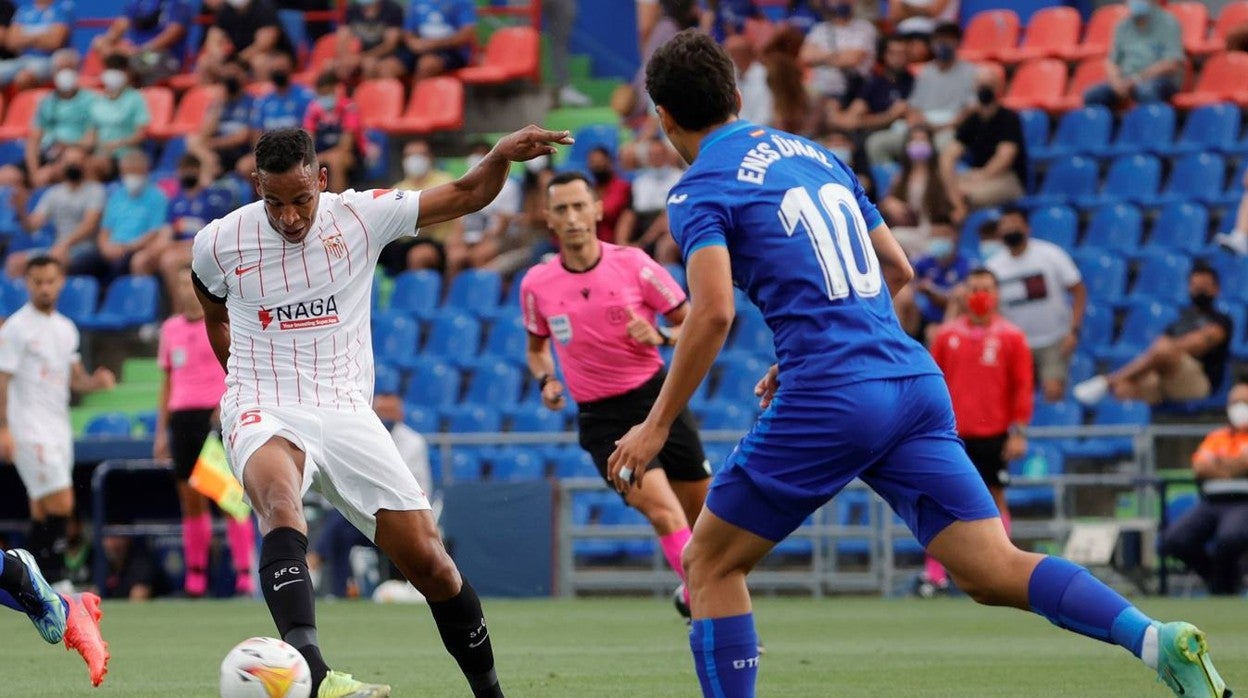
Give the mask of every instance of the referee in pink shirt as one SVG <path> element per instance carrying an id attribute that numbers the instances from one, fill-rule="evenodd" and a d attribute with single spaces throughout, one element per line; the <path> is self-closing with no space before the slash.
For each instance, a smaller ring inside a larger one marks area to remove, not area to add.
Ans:
<path id="1" fill-rule="evenodd" d="M 520 288 L 524 323 L 529 334 L 527 364 L 541 386 L 543 403 L 553 411 L 563 408 L 565 385 L 557 379 L 550 349 L 552 340 L 569 392 L 578 405 L 579 443 L 592 457 L 602 477 L 607 480 L 607 461 L 620 437 L 646 416 L 658 395 L 666 373 L 657 347 L 676 343 L 687 312 L 686 294 L 668 272 L 639 249 L 600 242 L 595 232 L 604 212 L 594 186 L 582 173 L 568 172 L 555 176 L 548 185 L 547 222 L 560 242 L 560 255 L 527 271 Z M 645 488 L 630 488 L 624 500 L 645 515 L 656 531 L 669 564 L 684 581 L 680 555 L 690 536 L 690 527 L 703 507 L 711 472 L 691 414 L 686 409 L 673 425 L 667 442 L 657 458 L 660 467 L 647 471 Z M 657 314 L 664 315 L 670 327 L 659 329 L 655 324 Z M 683 615 L 687 613 L 683 591 L 676 599 Z"/>

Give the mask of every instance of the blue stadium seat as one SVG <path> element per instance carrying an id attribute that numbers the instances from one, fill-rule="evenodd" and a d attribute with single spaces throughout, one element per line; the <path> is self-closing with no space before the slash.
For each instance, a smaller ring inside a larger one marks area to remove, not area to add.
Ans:
<path id="1" fill-rule="evenodd" d="M 437 410 L 427 407 L 404 403 L 404 423 L 418 433 L 429 434 L 437 433 L 440 429 L 440 418 Z M 431 463 L 436 461 L 431 451 L 430 458 Z"/>
<path id="2" fill-rule="evenodd" d="M 88 330 L 107 331 L 122 330 L 156 322 L 159 299 L 159 283 L 155 277 L 123 275 L 114 280 L 110 285 L 101 306 L 96 314 L 80 323 L 81 327 Z"/>
<path id="3" fill-rule="evenodd" d="M 894 161 L 870 165 L 870 175 L 873 181 L 876 192 L 888 192 L 900 170 L 900 165 Z"/>
<path id="4" fill-rule="evenodd" d="M 438 357 L 428 356 L 418 356 L 414 360 L 407 362 L 408 380 L 403 399 L 406 405 L 414 405 L 427 408 L 439 408 L 451 406 L 459 401 L 460 385 L 460 374 L 458 370 Z"/>
<path id="5" fill-rule="evenodd" d="M 1029 154 L 1047 146 L 1049 138 L 1049 118 L 1047 113 L 1041 110 L 1027 109 L 1018 112 L 1021 124 L 1024 144 L 1026 149 Z"/>
<path id="6" fill-rule="evenodd" d="M 84 435 L 91 438 L 104 439 L 113 439 L 128 438 L 132 435 L 133 424 L 129 415 L 123 412 L 113 411 L 98 414 L 89 419 L 84 428 Z"/>
<path id="7" fill-rule="evenodd" d="M 1164 189 L 1155 199 L 1153 203 L 1157 205 L 1180 201 L 1216 202 L 1222 195 L 1225 176 L 1225 160 L 1220 156 L 1206 151 L 1183 156 L 1176 162 Z"/>
<path id="8" fill-rule="evenodd" d="M 1111 164 L 1107 172 L 1104 184 L 1099 192 L 1076 198 L 1076 204 L 1083 209 L 1121 202 L 1150 203 L 1156 196 L 1161 183 L 1162 166 L 1160 160 L 1154 156 L 1142 154 L 1119 156 Z"/>
<path id="9" fill-rule="evenodd" d="M 1136 280 L 1131 290 L 1132 297 L 1139 298 L 1155 299 L 1174 304 L 1182 304 L 1188 301 L 1187 279 L 1192 263 L 1190 257 L 1168 250 L 1151 248 L 1140 252 L 1141 262 L 1136 275 Z"/>
<path id="10" fill-rule="evenodd" d="M 860 488 L 844 489 L 833 498 L 836 524 L 840 526 L 863 526 L 871 524 L 871 492 Z M 871 555 L 873 546 L 871 537 L 840 537 L 835 544 L 835 551 L 838 556 L 858 557 Z"/>
<path id="11" fill-rule="evenodd" d="M 144 410 L 133 414 L 133 422 L 139 429 L 142 435 L 150 436 L 155 434 L 157 421 L 157 414 L 156 410 Z"/>
<path id="12" fill-rule="evenodd" d="M 526 354 L 528 339 L 528 334 L 524 327 L 519 312 L 509 317 L 499 317 L 492 323 L 485 340 L 483 356 L 505 361 L 517 365 L 524 365 L 526 361 Z"/>
<path id="13" fill-rule="evenodd" d="M 1067 386 L 1068 390 L 1075 385 L 1096 375 L 1096 366 L 1094 358 L 1084 352 L 1076 351 L 1071 357 L 1068 372 Z M 1086 328 L 1087 320 L 1087 314 L 1085 309 L 1084 324 Z M 1094 306 L 1087 306 L 1090 308 Z"/>
<path id="14" fill-rule="evenodd" d="M 1058 476 L 1064 474 L 1064 459 L 1062 450 L 1047 440 L 1032 439 L 1029 443 L 1027 454 L 1022 458 L 1010 462 L 1008 467 L 1010 474 L 1016 477 L 1026 477 L 1033 478 Z M 1055 492 L 1052 486 L 1043 485 L 1033 486 L 1014 485 L 1006 490 L 1007 503 L 1012 508 L 1053 507 L 1055 499 Z"/>
<path id="15" fill-rule="evenodd" d="M 1200 107 L 1191 111 L 1187 116 L 1180 133 L 1173 143 L 1168 147 L 1161 149 L 1163 153 L 1174 156 L 1191 154 L 1206 151 L 1214 151 L 1225 152 L 1234 148 L 1239 133 L 1241 114 L 1239 108 L 1227 102 Z"/>
<path id="16" fill-rule="evenodd" d="M 1220 299 L 1224 302 L 1248 303 L 1248 284 L 1242 280 L 1248 279 L 1248 257 L 1228 254 L 1220 249 L 1217 253 L 1201 257 L 1207 262 L 1218 272 L 1220 281 Z"/>
<path id="17" fill-rule="evenodd" d="M 458 448 L 452 451 L 451 460 L 451 477 L 454 482 L 476 482 L 482 480 L 484 467 L 480 458 L 476 453 L 468 449 Z"/>
<path id="18" fill-rule="evenodd" d="M 534 448 L 511 447 L 498 450 L 490 459 L 491 467 L 491 479 L 495 481 L 528 481 L 541 479 L 545 477 L 545 465 Z"/>
<path id="19" fill-rule="evenodd" d="M 1037 194 L 1023 197 L 1018 200 L 1019 205 L 1030 208 L 1046 205 L 1071 203 L 1079 197 L 1094 193 L 1097 189 L 1098 171 L 1096 161 L 1082 155 L 1056 160 L 1046 174 Z"/>
<path id="20" fill-rule="evenodd" d="M 1113 308 L 1109 305 L 1103 303 L 1104 298 L 1091 292 L 1092 282 L 1099 282 L 1100 278 L 1090 278 L 1085 277 L 1084 282 L 1089 288 L 1090 299 L 1086 307 L 1078 343 L 1083 347 L 1091 347 L 1106 346 L 1110 344 L 1113 338 L 1115 316 Z M 1125 262 L 1120 266 L 1125 270 Z"/>
<path id="21" fill-rule="evenodd" d="M 502 282 L 501 276 L 492 270 L 478 269 L 470 269 L 459 273 L 451 282 L 444 306 L 458 309 L 478 317 L 489 317 L 499 306 L 501 296 Z"/>
<path id="22" fill-rule="evenodd" d="M 700 410 L 700 428 L 709 431 L 716 430 L 747 431 L 753 424 L 755 419 L 753 409 L 747 409 L 738 403 L 716 400 L 710 402 Z"/>
<path id="23" fill-rule="evenodd" d="M 419 328 L 415 321 L 408 316 L 393 312 L 384 311 L 372 313 L 372 340 L 374 355 L 377 362 L 400 366 L 406 365 L 418 348 Z"/>
<path id="24" fill-rule="evenodd" d="M 446 418 L 446 430 L 451 433 L 498 433 L 501 429 L 501 416 L 497 409 L 490 407 L 465 403 L 452 406 L 443 410 Z"/>
<path id="25" fill-rule="evenodd" d="M 174 136 L 165 141 L 161 148 L 160 155 L 152 169 L 151 174 L 154 179 L 158 179 L 168 176 L 176 176 L 178 162 L 186 152 L 186 141 L 184 136 Z"/>
<path id="26" fill-rule="evenodd" d="M 1029 227 L 1033 237 L 1051 242 L 1067 250 L 1073 249 L 1077 241 L 1078 235 L 1078 216 L 1074 209 L 1066 206 L 1053 205 L 1035 209 L 1028 214 Z"/>
<path id="27" fill-rule="evenodd" d="M 66 280 L 58 301 L 57 310 L 76 324 L 80 324 L 94 314 L 97 300 L 99 296 L 99 283 L 95 277 L 89 276 L 70 276 Z"/>
<path id="28" fill-rule="evenodd" d="M 574 492 L 572 503 L 572 516 L 573 524 L 578 526 L 597 525 L 607 525 L 613 517 L 611 510 L 620 508 L 623 504 L 614 492 L 585 492 Z M 622 540 L 613 539 L 577 538 L 573 540 L 573 552 L 575 557 L 591 560 L 609 560 L 619 557 L 623 552 Z"/>
<path id="29" fill-rule="evenodd" d="M 303 10 L 291 9 L 277 9 L 278 18 L 281 28 L 294 47 L 300 59 L 304 58 L 310 49 L 305 19 Z"/>
<path id="30" fill-rule="evenodd" d="M 1149 247 L 1161 248 L 1187 254 L 1196 254 L 1204 247 L 1210 225 L 1208 209 L 1201 205 L 1188 202 L 1173 202 L 1163 207 L 1154 223 L 1147 243 Z"/>
<path id="31" fill-rule="evenodd" d="M 814 546 L 814 540 L 801 534 L 809 531 L 815 522 L 813 515 L 807 517 L 794 533 L 775 545 L 769 555 L 807 557 L 813 554 Z"/>
<path id="32" fill-rule="evenodd" d="M 714 400 L 721 402 L 731 402 L 742 407 L 752 407 L 758 403 L 753 391 L 759 379 L 765 374 L 769 367 L 768 363 L 755 357 L 731 358 L 721 362 L 718 381 L 714 393 Z"/>
<path id="33" fill-rule="evenodd" d="M 1083 421 L 1083 407 L 1072 400 L 1067 400 L 1052 402 L 1037 398 L 1035 402 L 1031 424 L 1032 427 L 1076 427 L 1081 425 Z M 1051 439 L 1047 438 L 1034 440 L 1043 443 L 1047 443 L 1061 449 L 1077 444 L 1078 440 L 1074 437 L 1060 437 Z"/>
<path id="34" fill-rule="evenodd" d="M 562 414 L 550 410 L 544 407 L 529 404 L 520 406 L 512 415 L 512 422 L 511 431 L 521 433 L 552 433 L 564 431 L 564 422 Z"/>
<path id="35" fill-rule="evenodd" d="M 1120 401 L 1110 398 L 1099 403 L 1093 410 L 1092 425 L 1123 425 L 1145 427 L 1151 422 L 1151 410 L 1146 403 L 1135 401 Z M 1091 458 L 1110 458 L 1131 456 L 1134 450 L 1132 436 L 1098 436 L 1083 439 L 1074 450 L 1066 452 L 1068 456 Z"/>
<path id="36" fill-rule="evenodd" d="M 1072 257 L 1080 271 L 1083 282 L 1087 288 L 1089 298 L 1098 303 L 1118 303 L 1122 298 L 1126 289 L 1127 273 L 1127 264 L 1124 258 L 1099 249 L 1080 249 L 1073 252 Z"/>
<path id="37" fill-rule="evenodd" d="M 1137 300 L 1128 307 L 1123 322 L 1121 332 L 1112 345 L 1093 347 L 1093 351 L 1098 360 L 1107 361 L 1116 366 L 1124 363 L 1140 353 L 1163 332 L 1166 327 L 1177 317 L 1178 312 L 1174 306 L 1157 301 Z"/>
<path id="38" fill-rule="evenodd" d="M 521 377 L 519 370 L 503 361 L 483 361 L 477 364 L 468 380 L 465 401 L 481 405 L 509 406 L 517 403 L 520 397 Z"/>
<path id="39" fill-rule="evenodd" d="M 1114 255 L 1131 255 L 1139 249 L 1143 231 L 1143 218 L 1138 208 L 1122 203 L 1117 203 L 1099 207 L 1095 209 L 1083 239 L 1081 249 L 1098 249 Z"/>
<path id="40" fill-rule="evenodd" d="M 1111 112 L 1103 106 L 1090 106 L 1065 113 L 1059 120 L 1051 144 L 1028 151 L 1028 156 L 1036 160 L 1048 160 L 1100 152 L 1107 146 L 1111 134 L 1113 121 Z"/>
<path id="41" fill-rule="evenodd" d="M 428 355 L 441 357 L 455 365 L 466 365 L 475 360 L 480 343 L 480 324 L 471 316 L 457 309 L 446 308 L 437 312 L 430 320 L 427 338 L 423 352 Z"/>
<path id="42" fill-rule="evenodd" d="M 401 386 L 401 374 L 394 366 L 383 363 L 376 363 L 374 370 L 374 395 L 395 395 L 399 394 Z"/>
<path id="43" fill-rule="evenodd" d="M 1236 209 L 1240 204 L 1245 193 L 1244 182 L 1248 175 L 1248 150 L 1239 154 L 1241 160 L 1240 165 L 1235 171 L 1227 185 L 1227 190 L 1217 197 L 1210 200 L 1215 204 L 1229 208 Z M 1224 221 L 1224 225 L 1229 230 L 1232 219 L 1229 215 Z M 1247 134 L 1248 129 L 1244 129 Z"/>
<path id="44" fill-rule="evenodd" d="M 583 478 L 596 478 L 600 477 L 598 472 L 589 453 L 578 447 L 563 452 L 555 463 L 555 476 L 560 479 Z"/>
<path id="45" fill-rule="evenodd" d="M 1000 208 L 990 208 L 976 209 L 969 212 L 962 224 L 959 234 L 958 248 L 959 252 L 970 259 L 976 260 L 980 259 L 980 244 L 979 229 L 988 222 L 995 222 L 1000 216 Z"/>
<path id="46" fill-rule="evenodd" d="M 687 289 L 687 278 L 686 271 L 683 265 L 674 263 L 668 263 L 663 265 L 664 268 L 682 288 Z"/>
<path id="47" fill-rule="evenodd" d="M 430 270 L 408 270 L 396 275 L 390 299 L 389 310 L 408 315 L 419 320 L 427 319 L 435 312 L 441 294 L 442 280 L 439 274 Z"/>
<path id="48" fill-rule="evenodd" d="M 1112 142 L 1097 154 L 1103 156 L 1116 156 L 1147 152 L 1164 152 L 1173 140 L 1176 120 L 1175 111 L 1169 104 L 1161 103 L 1139 105 L 1126 113 Z"/>
<path id="49" fill-rule="evenodd" d="M 591 124 L 580 128 L 574 134 L 575 142 L 569 150 L 567 158 L 559 169 L 564 170 L 578 170 L 583 172 L 587 169 L 586 162 L 590 152 L 600 146 L 606 147 L 614 158 L 619 149 L 620 131 L 619 125 L 614 123 L 604 123 L 602 124 Z"/>
<path id="50" fill-rule="evenodd" d="M 772 350 L 774 336 L 764 320 L 762 313 L 756 306 L 747 303 L 738 305 L 731 340 L 728 344 L 732 349 L 755 353 Z"/>

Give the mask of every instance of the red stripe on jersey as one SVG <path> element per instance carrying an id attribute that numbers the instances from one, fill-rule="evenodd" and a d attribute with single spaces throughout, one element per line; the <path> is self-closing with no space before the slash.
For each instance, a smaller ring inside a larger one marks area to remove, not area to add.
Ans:
<path id="1" fill-rule="evenodd" d="M 278 376 L 276 371 L 275 352 L 273 340 L 270 337 L 269 341 L 270 347 L 270 363 L 273 375 L 275 391 L 275 401 L 276 405 L 280 406 L 280 388 L 278 380 Z"/>
<path id="2" fill-rule="evenodd" d="M 254 336 L 250 338 L 250 346 L 251 360 L 253 373 L 252 377 L 255 384 L 256 404 L 260 404 L 260 382 L 258 376 L 258 371 L 256 362 L 255 341 Z"/>
<path id="3" fill-rule="evenodd" d="M 362 366 L 359 360 L 359 355 L 363 347 L 363 333 L 360 329 L 356 334 L 357 346 L 356 351 L 351 353 L 351 357 L 355 365 L 357 380 L 362 374 Z M 353 411 L 358 411 L 358 407 L 355 401 L 352 401 Z"/>
<path id="4" fill-rule="evenodd" d="M 366 238 L 366 246 L 371 247 L 371 237 L 367 227 L 362 220 L 356 211 L 353 206 L 344 203 L 345 208 L 351 212 L 356 219 L 364 233 Z"/>
<path id="5" fill-rule="evenodd" d="M 256 240 L 259 253 L 258 269 L 259 279 L 259 285 L 261 297 L 265 295 L 263 276 L 263 247 L 260 236 L 260 228 L 258 220 L 256 226 Z"/>
<path id="6" fill-rule="evenodd" d="M 330 213 L 331 220 L 337 234 L 343 238 L 343 242 L 346 250 L 346 259 L 348 263 L 348 275 L 352 276 L 352 265 L 350 251 L 350 245 L 338 225 L 336 219 L 331 210 Z"/>
<path id="7" fill-rule="evenodd" d="M 283 241 L 281 263 L 286 292 L 289 293 L 290 289 L 288 276 L 286 266 L 286 254 L 289 246 Z"/>
<path id="8" fill-rule="evenodd" d="M 212 248 L 214 259 L 223 275 L 224 275 L 226 271 L 220 260 L 217 250 L 217 243 L 220 232 L 220 226 L 219 224 L 214 228 Z"/>
<path id="9" fill-rule="evenodd" d="M 238 254 L 239 267 L 240 269 L 244 266 L 242 257 L 241 238 L 241 228 L 242 216 L 239 216 L 236 234 L 236 250 Z M 242 276 L 238 276 L 238 285 L 240 298 L 245 298 L 245 294 L 243 292 L 244 280 Z"/>
<path id="10" fill-rule="evenodd" d="M 305 274 L 305 281 L 309 289 L 311 288 L 310 275 L 306 259 L 306 241 L 300 243 L 300 248 L 301 258 Z"/>
<path id="11" fill-rule="evenodd" d="M 314 386 L 314 394 L 317 407 L 321 406 L 321 402 L 319 396 L 319 382 L 318 378 L 319 374 L 319 340 L 314 338 L 313 344 L 314 350 L 313 364 L 314 368 L 313 380 Z"/>
<path id="12" fill-rule="evenodd" d="M 331 383 L 334 389 L 335 408 L 340 407 L 339 398 L 339 385 L 337 379 L 337 371 L 336 362 L 338 358 L 336 344 L 336 335 L 331 335 L 331 350 L 332 354 L 331 363 Z"/>
<path id="13" fill-rule="evenodd" d="M 295 382 L 297 394 L 297 403 L 302 405 L 301 388 L 301 380 L 299 374 L 297 347 L 297 341 L 292 337 L 292 364 L 295 374 Z"/>

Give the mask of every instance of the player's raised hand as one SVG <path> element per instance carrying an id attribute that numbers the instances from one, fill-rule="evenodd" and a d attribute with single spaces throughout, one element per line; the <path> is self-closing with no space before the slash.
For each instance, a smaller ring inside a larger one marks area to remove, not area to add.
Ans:
<path id="1" fill-rule="evenodd" d="M 549 409 L 556 411 L 562 410 L 565 404 L 564 395 L 564 388 L 561 382 L 552 378 L 547 380 L 541 391 L 542 403 Z"/>
<path id="2" fill-rule="evenodd" d="M 778 388 L 778 364 L 773 364 L 755 386 L 754 390 L 754 394 L 760 398 L 760 408 L 765 409 L 770 405 L 775 394 Z"/>
<path id="3" fill-rule="evenodd" d="M 542 155 L 550 155 L 556 152 L 554 144 L 571 145 L 574 141 L 569 131 L 551 131 L 535 125 L 529 125 L 502 138 L 494 145 L 494 150 L 508 160 L 517 162 L 530 160 Z"/>
<path id="4" fill-rule="evenodd" d="M 10 429 L 6 426 L 0 428 L 0 461 L 12 463 L 15 453 L 14 441 Z"/>
<path id="5" fill-rule="evenodd" d="M 631 308 L 627 308 L 630 320 L 627 326 L 628 333 L 632 339 L 642 344 L 657 346 L 663 344 L 663 339 L 655 326 L 640 316 Z"/>
<path id="6" fill-rule="evenodd" d="M 617 441 L 615 450 L 608 459 L 608 476 L 613 486 L 621 493 L 626 493 L 630 486 L 641 487 L 644 474 L 648 466 L 656 457 L 668 439 L 670 429 L 655 426 L 648 422 L 644 422 L 631 428 L 622 438 Z"/>
<path id="7" fill-rule="evenodd" d="M 112 390 L 116 385 L 116 378 L 114 373 L 109 369 L 105 367 L 99 367 L 91 374 L 96 390 Z"/>

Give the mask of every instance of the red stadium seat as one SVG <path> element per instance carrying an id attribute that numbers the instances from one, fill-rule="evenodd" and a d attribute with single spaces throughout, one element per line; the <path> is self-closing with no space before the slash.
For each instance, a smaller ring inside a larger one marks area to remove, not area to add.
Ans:
<path id="1" fill-rule="evenodd" d="M 1201 54 L 1215 53 L 1226 49 L 1226 39 L 1231 29 L 1239 25 L 1248 23 L 1248 0 L 1239 0 L 1224 6 L 1215 23 L 1212 32 L 1207 40 L 1198 45 L 1196 53 Z"/>
<path id="2" fill-rule="evenodd" d="M 174 107 L 174 96 L 172 90 L 166 87 L 152 86 L 143 88 L 140 91 L 148 107 L 150 119 L 147 129 L 148 135 L 152 135 L 153 131 L 160 131 L 168 128 L 173 117 Z"/>
<path id="3" fill-rule="evenodd" d="M 1186 52 L 1194 55 L 1202 53 L 1202 48 L 1207 42 L 1206 37 L 1208 33 L 1209 23 L 1208 10 L 1205 4 L 1200 2 L 1176 2 L 1167 4 L 1166 9 L 1179 21 L 1183 45 Z"/>
<path id="4" fill-rule="evenodd" d="M 1021 65 L 1014 76 L 1002 101 L 1005 106 L 1014 110 L 1037 108 L 1048 108 L 1056 95 L 1064 94 L 1067 80 L 1065 63 L 1056 59 L 1047 58 L 1027 62 Z"/>
<path id="5" fill-rule="evenodd" d="M 88 51 L 83 58 L 79 72 L 79 83 L 80 87 L 91 89 L 99 89 L 102 85 L 101 76 L 103 69 L 103 58 L 98 52 L 92 49 Z"/>
<path id="6" fill-rule="evenodd" d="M 307 70 L 292 75 L 292 81 L 311 86 L 327 64 L 336 57 L 338 45 L 338 35 L 334 33 L 329 33 L 317 39 L 313 46 L 309 60 Z M 360 43 L 357 37 L 351 37 L 348 49 L 352 54 L 360 51 Z"/>
<path id="7" fill-rule="evenodd" d="M 1078 11 L 1070 7 L 1048 7 L 1036 12 L 1027 25 L 1022 43 L 1018 48 L 1008 49 L 1000 51 L 1000 59 L 1007 63 L 1016 63 L 1034 59 L 1061 55 L 1068 47 L 1078 44 L 1082 21 Z"/>
<path id="8" fill-rule="evenodd" d="M 1091 86 L 1107 81 L 1107 67 L 1105 58 L 1101 56 L 1093 56 L 1085 59 L 1077 65 L 1064 95 L 1055 98 L 1046 108 L 1051 111 L 1065 112 L 1083 107 L 1083 95 Z"/>
<path id="9" fill-rule="evenodd" d="M 448 130 L 462 129 L 464 118 L 464 84 L 456 78 L 445 76 L 439 76 L 418 81 L 413 90 L 408 105 L 401 117 L 383 128 L 386 132 L 394 134 L 425 133 Z"/>
<path id="10" fill-rule="evenodd" d="M 1006 9 L 981 11 L 972 17 L 967 26 L 958 54 L 964 60 L 975 61 L 996 60 L 1002 50 L 1017 47 L 1020 30 L 1020 19 L 1014 11 Z"/>
<path id="11" fill-rule="evenodd" d="M 51 91 L 46 88 L 36 88 L 18 92 L 14 95 L 5 115 L 3 123 L 0 127 L 0 140 L 10 140 L 23 139 L 27 136 L 32 119 L 37 109 L 39 101 Z"/>
<path id="12" fill-rule="evenodd" d="M 484 58 L 481 65 L 464 68 L 458 71 L 458 77 L 466 83 L 473 84 L 485 84 L 500 83 L 518 79 L 537 81 L 540 75 L 540 34 L 532 27 L 509 27 L 497 30 L 490 38 L 484 52 Z"/>
<path id="13" fill-rule="evenodd" d="M 1207 60 L 1192 91 L 1178 94 L 1174 98 L 1174 105 L 1185 110 L 1219 102 L 1231 101 L 1243 106 L 1248 106 L 1248 80 L 1244 80 L 1248 73 L 1248 53 L 1240 52 L 1225 52 L 1215 54 Z"/>
<path id="14" fill-rule="evenodd" d="M 186 136 L 198 131 L 211 104 L 220 95 L 221 87 L 214 85 L 196 85 L 185 92 L 179 101 L 172 120 L 166 126 L 157 126 L 154 122 L 147 133 L 152 137 L 163 140 L 173 137 Z"/>
<path id="15" fill-rule="evenodd" d="M 377 128 L 384 129 L 399 118 L 403 108 L 404 92 L 403 84 L 399 80 L 391 78 L 384 78 L 363 81 L 355 89 L 353 96 L 365 128 Z"/>
<path id="16" fill-rule="evenodd" d="M 1085 28 L 1085 34 L 1082 42 L 1064 47 L 1058 55 L 1067 60 L 1075 61 L 1094 56 L 1101 57 L 1108 55 L 1116 25 L 1127 15 L 1127 8 L 1122 4 L 1114 4 L 1100 6 L 1092 15 Z"/>

